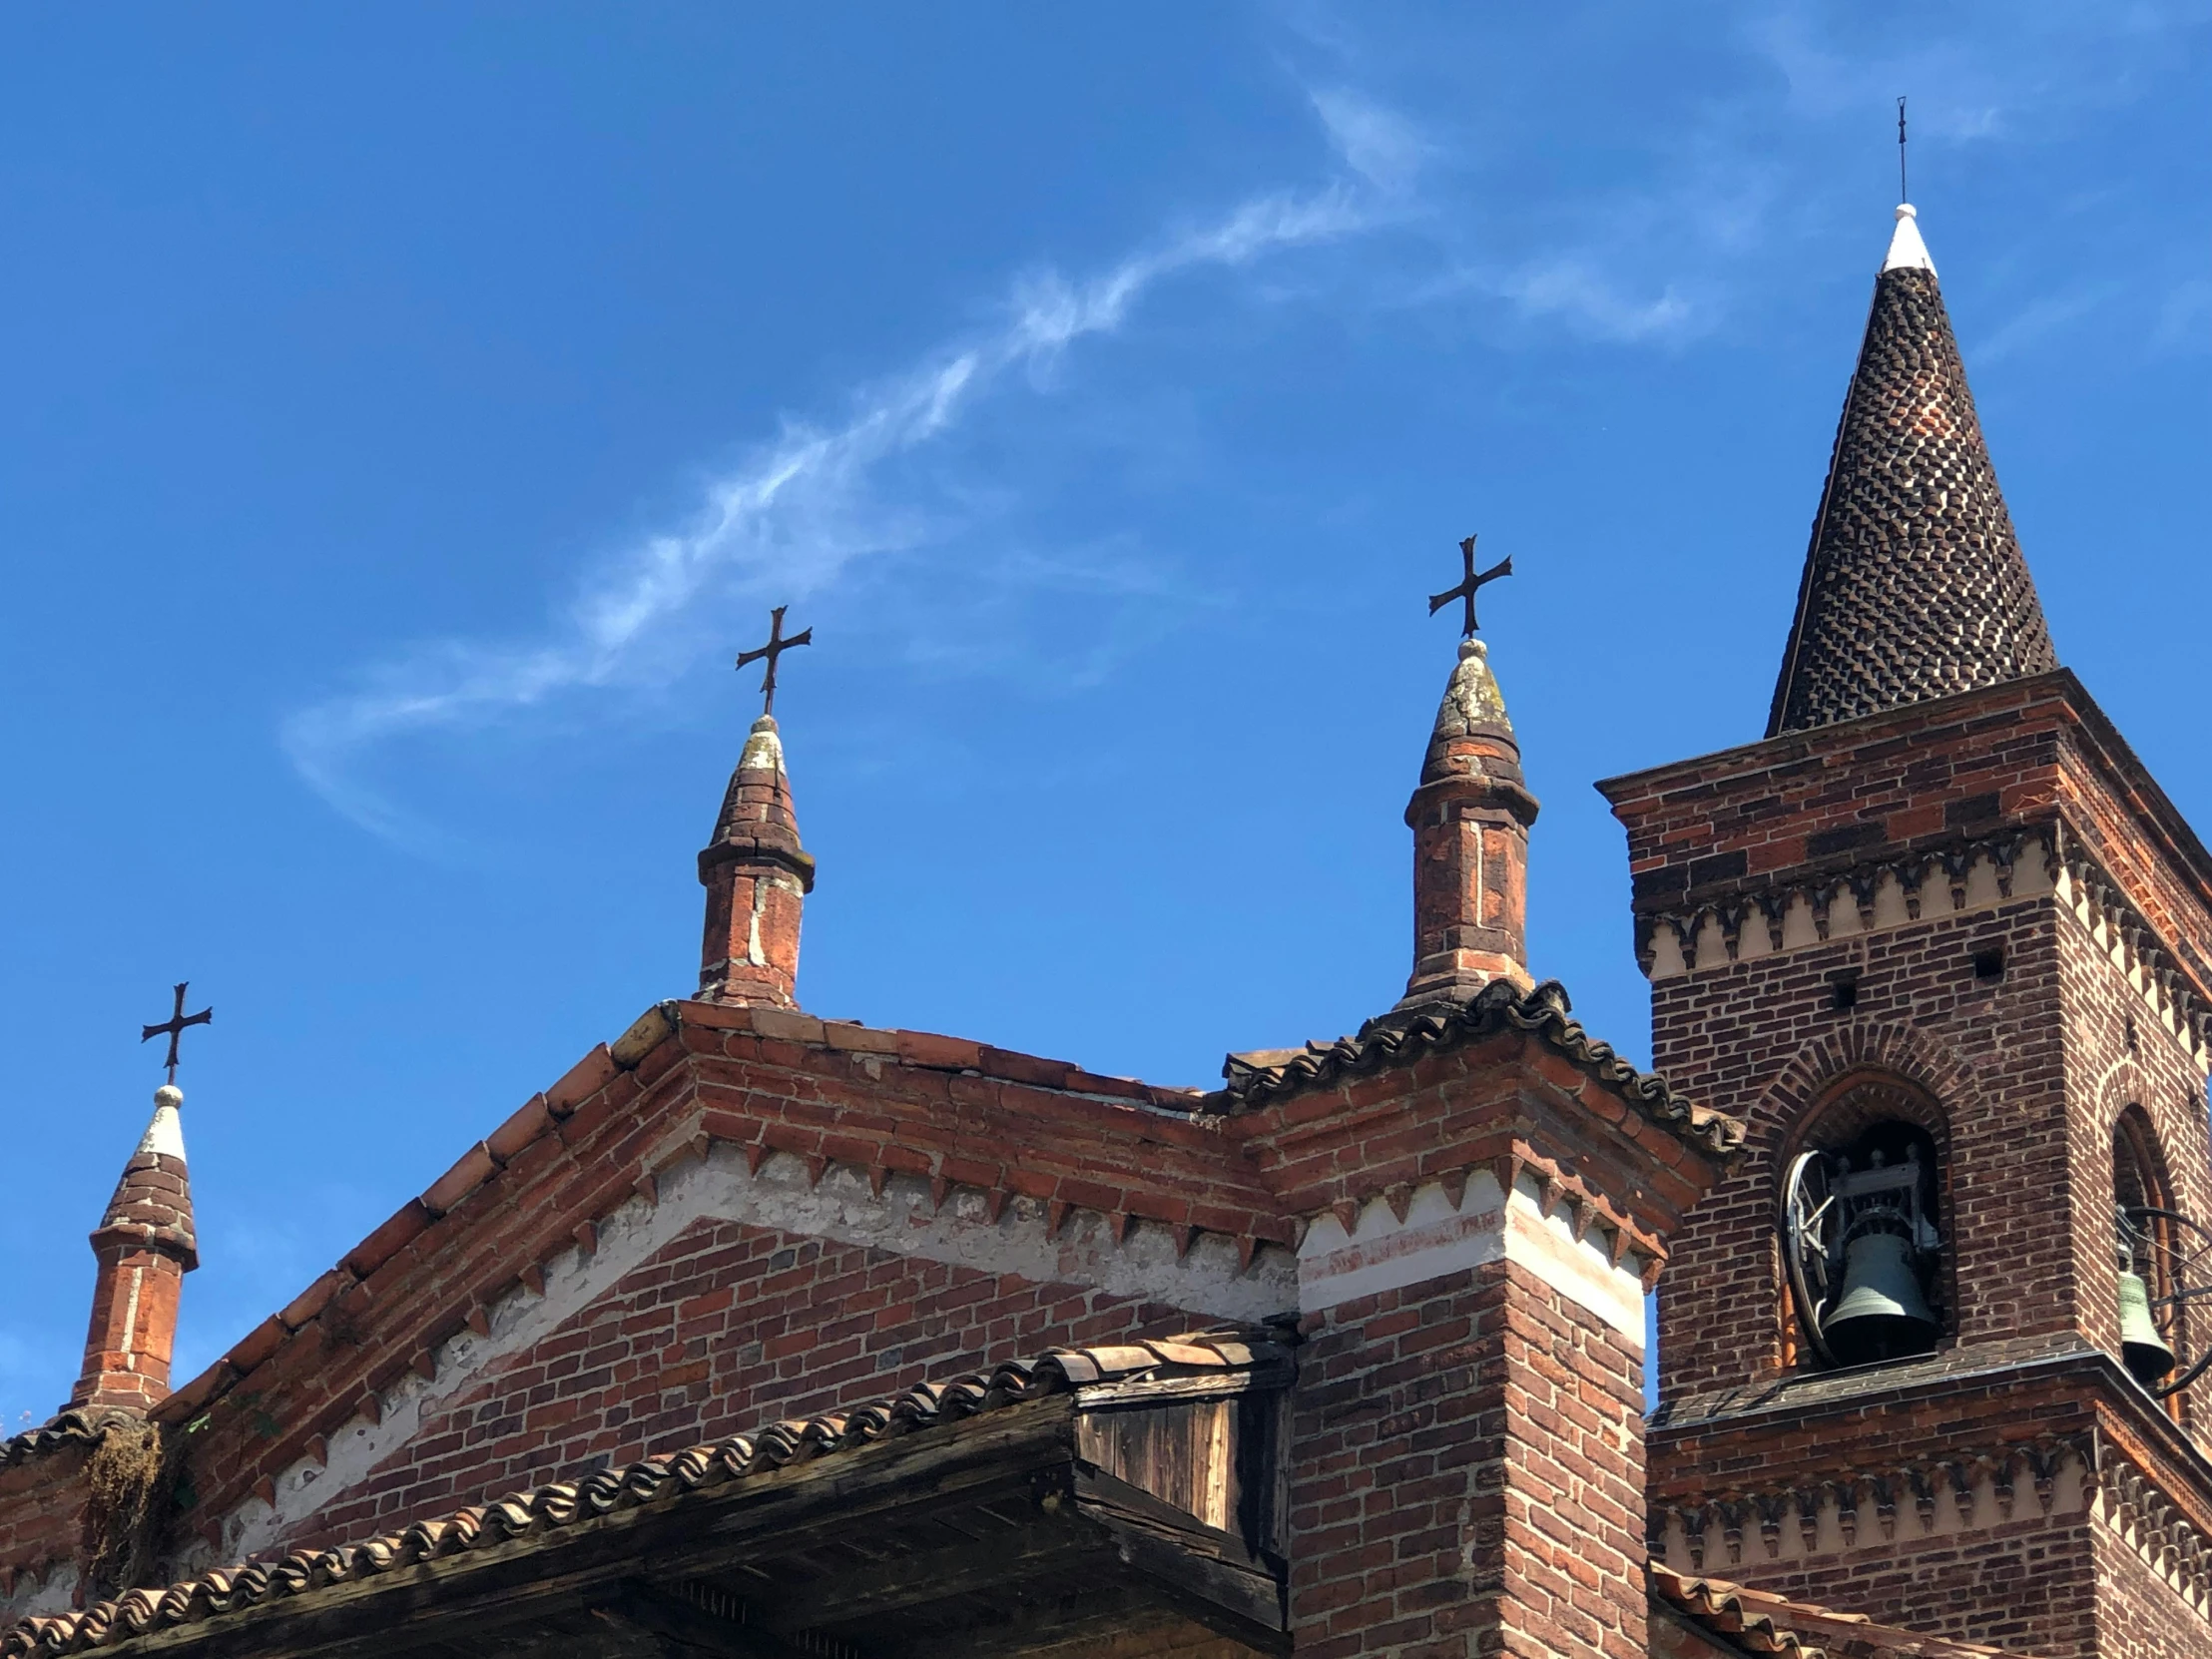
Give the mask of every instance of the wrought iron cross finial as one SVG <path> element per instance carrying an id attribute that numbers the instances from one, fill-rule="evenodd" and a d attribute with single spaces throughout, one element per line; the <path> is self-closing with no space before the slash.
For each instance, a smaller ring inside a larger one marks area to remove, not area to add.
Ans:
<path id="1" fill-rule="evenodd" d="M 179 1046 L 182 1032 L 191 1026 L 212 1024 L 212 1005 L 189 1017 L 183 1012 L 189 982 L 180 982 L 174 987 L 175 999 L 173 1015 L 167 1023 L 144 1025 L 142 1033 L 142 1043 L 165 1033 L 169 1039 L 166 1063 L 169 1084 L 173 1084 L 180 1059 Z"/>
<path id="2" fill-rule="evenodd" d="M 762 689 L 764 694 L 764 715 L 772 715 L 777 682 L 779 657 L 787 650 L 811 644 L 812 626 L 787 640 L 782 634 L 783 620 L 788 607 L 780 606 L 772 610 L 771 638 L 764 646 L 741 653 L 736 660 L 735 668 L 741 670 L 753 662 L 766 660 L 766 671 Z"/>
<path id="3" fill-rule="evenodd" d="M 1907 98 L 1901 95 L 1898 99 L 1898 133 L 1900 172 L 1900 202 L 1907 202 L 1911 200 L 1907 184 Z"/>
<path id="4" fill-rule="evenodd" d="M 1477 538 L 1471 534 L 1459 543 L 1464 569 L 1463 581 L 1455 587 L 1429 597 L 1428 612 L 1433 615 L 1454 599 L 1464 600 L 1462 637 L 1471 638 L 1477 632 L 1476 595 L 1481 585 L 1512 574 L 1512 561 L 1510 556 L 1478 575 L 1474 567 L 1474 550 Z"/>

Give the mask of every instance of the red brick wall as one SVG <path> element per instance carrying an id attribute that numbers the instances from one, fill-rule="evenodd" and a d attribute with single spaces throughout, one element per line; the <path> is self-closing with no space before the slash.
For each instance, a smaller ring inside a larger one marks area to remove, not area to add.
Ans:
<path id="1" fill-rule="evenodd" d="M 1936 1099 L 1948 1127 L 1944 1228 L 1952 1263 L 1950 1297 L 1960 1339 L 1967 1342 L 2067 1328 L 2081 1248 L 2051 1203 L 2068 1186 L 2065 1042 L 2058 1010 L 2062 916 L 2047 898 L 1978 914 L 1955 915 L 1661 980 L 1653 986 L 1654 1064 L 1685 1092 L 1748 1122 L 1745 1156 L 1685 1218 L 1659 1298 L 1662 1397 L 1771 1378 L 1783 1372 L 1787 1295 L 1775 1235 L 1780 1182 L 1796 1136 L 1835 1079 L 1862 1070 L 1909 1079 Z M 1995 943 L 2006 951 L 2004 978 L 1991 984 L 1975 980 L 1972 954 Z M 1834 1009 L 1831 976 L 1845 968 L 1859 971 L 1856 1007 Z"/>
<path id="2" fill-rule="evenodd" d="M 2023 681 L 1839 727 L 1820 728 L 1602 785 L 1628 829 L 1630 862 L 1639 897 L 1832 860 L 1854 849 L 1854 834 L 1873 846 L 1940 839 L 1964 823 L 1990 823 L 2042 816 L 2056 798 L 2062 727 L 2071 724 L 2051 684 Z"/>
<path id="3" fill-rule="evenodd" d="M 330 1502 L 286 1543 L 351 1538 L 539 1483 L 807 1415 L 1059 1345 L 1182 1332 L 1195 1324 L 1190 1313 L 1066 1284 L 1039 1284 L 726 1221 L 696 1224 L 603 1297 L 427 1417 L 401 1452 Z"/>
<path id="4" fill-rule="evenodd" d="M 2162 822 L 2171 809 L 2164 802 L 2147 803 L 2142 785 L 2126 775 L 2141 764 L 2117 752 L 2120 740 L 2094 712 L 2061 751 L 2060 798 L 2069 827 L 2167 943 L 2181 950 L 2180 967 L 2194 979 L 2200 994 L 2212 988 L 2212 886 L 2195 858 L 2179 845 L 2177 832 Z"/>
<path id="5" fill-rule="evenodd" d="M 600 1048 L 161 1409 L 164 1420 L 208 1419 L 192 1448 L 193 1505 L 174 1539 L 196 1562 L 373 1532 L 547 1478 L 837 1404 L 1048 1346 L 1218 1324 L 1221 1306 L 1264 1318 L 1298 1298 L 1292 1247 L 1311 1214 L 1394 1210 L 1432 1190 L 1457 1208 L 1475 1171 L 1508 1187 L 1523 1170 L 1587 1255 L 1616 1248 L 1632 1277 L 1711 1179 L 1717 1129 L 1657 1120 L 1647 1090 L 1603 1049 L 1521 1028 L 1356 1073 L 1235 1116 L 1213 1103 L 949 1039 L 830 1025 L 788 1012 L 685 1004 L 676 1035 Z M 1470 1509 L 1442 1502 L 1389 1546 L 1458 1578 L 1477 1567 L 1498 1581 L 1487 1616 L 1500 1632 L 1591 1627 L 1603 1636 L 1590 1650 L 1628 1659 L 1642 1644 L 1639 1342 L 1498 1270 L 1490 1316 L 1470 1304 L 1458 1371 L 1487 1343 L 1502 1352 L 1493 1461 L 1522 1518 L 1484 1535 Z M 684 1204 L 725 1201 L 724 1179 L 766 1210 L 679 1227 Z M 548 1336 L 548 1297 L 610 1282 Z M 1474 1497 L 1458 1448 L 1441 1442 L 1421 1453 Z M 806 1216 L 832 1232 L 891 1227 L 897 1241 L 824 1239 Z M 1430 1381 L 1404 1379 L 1411 1421 L 1427 1414 Z M 1413 1337 L 1378 1332 L 1385 1355 L 1411 1356 Z M 937 1265 L 975 1250 L 993 1269 Z M 1585 1560 L 1616 1564 L 1593 1585 Z"/>
<path id="6" fill-rule="evenodd" d="M 1637 913 L 1658 913 L 1800 873 L 1834 872 L 1866 857 L 1940 848 L 1971 832 L 2055 822 L 2108 872 L 2174 955 L 2170 964 L 2192 983 L 2200 1010 L 2212 993 L 2212 861 L 2071 675 L 2061 672 L 1794 735 L 1602 784 L 1626 830 Z"/>
<path id="7" fill-rule="evenodd" d="M 1292 1609 L 1301 1659 L 1388 1653 L 1405 1659 L 1491 1653 L 1643 1659 L 1646 1651 L 1640 1358 L 1635 1345 L 1513 1264 L 1503 1262 L 1340 1306 L 1310 1324 L 1294 1413 Z"/>
<path id="8" fill-rule="evenodd" d="M 2026 1382 L 2035 1353 L 2079 1339 L 2118 1353 L 2110 1136 L 2121 1111 L 2139 1103 L 2154 1126 L 2176 1204 L 2212 1224 L 2212 1161 L 2196 1064 L 2093 932 L 2058 895 L 2027 896 L 1960 914 L 1943 902 L 1941 869 L 1930 872 L 1921 919 L 1789 949 L 1670 974 L 1653 983 L 1655 1065 L 1687 1094 L 1748 1121 L 1746 1156 L 1685 1219 L 1660 1296 L 1661 1393 L 1691 1426 L 1654 1431 L 1654 1493 L 1756 1505 L 1906 1467 L 1934 1469 L 2053 1430 L 2055 1405 Z M 2085 848 L 2161 937 L 2146 941 L 2200 990 L 2212 926 L 2196 856 L 2069 677 L 2060 674 L 1737 751 L 1607 786 L 1628 830 L 1640 915 L 1677 915 L 2039 825 L 2057 825 L 2066 849 Z M 1946 1363 L 1912 1378 L 1838 1380 L 1829 1413 L 1773 1409 L 1730 1425 L 1725 1390 L 1770 1384 L 1797 1367 L 1776 1231 L 1779 1184 L 1800 1130 L 1853 1077 L 1893 1077 L 1933 1100 L 1944 1165 Z M 1860 1535 L 1844 1554 L 1793 1562 L 1707 1551 L 1705 1570 L 1903 1625 L 2059 1655 L 2090 1655 L 2113 1618 L 2212 1635 L 2168 1586 L 2103 1578 L 2088 1519 L 2044 1516 L 2030 1506 L 1998 1526 L 1923 1540 Z M 2087 1361 L 2071 1415 L 2101 1394 L 2104 1417 L 2152 1410 L 2132 1384 Z M 1933 1371 L 2005 1368 L 1969 1409 Z M 2212 1507 L 2212 1489 L 2175 1459 L 2173 1499 L 2195 1516 Z M 2001 979 L 1977 979 L 1972 957 L 1995 946 L 2004 954 Z M 1832 985 L 1855 970 L 1855 1005 L 1837 1008 Z"/>
<path id="9" fill-rule="evenodd" d="M 1668 1552 L 1673 1565 L 1910 1628 L 2066 1659 L 2091 1655 L 2099 1589 L 2088 1541 L 2095 1480 L 2085 1461 L 2131 1430 L 2104 1407 L 2105 1370 L 2093 1357 L 2039 1365 L 1993 1363 L 2030 1358 L 2031 1341 L 1992 1351 L 1949 1378 L 1871 1373 L 1832 1398 L 1776 1399 L 1760 1414 L 1718 1412 L 1697 1422 L 1655 1424 L 1649 1446 L 1656 1536 L 1673 1506 L 1703 1507 L 1702 1554 Z M 1680 1545 L 1701 1529 L 1685 1514 Z M 1808 1536 L 1806 1505 L 1817 1523 Z"/>
<path id="10" fill-rule="evenodd" d="M 112 1238 L 96 1247 L 97 1272 L 83 1370 L 69 1401 L 74 1406 L 148 1409 L 167 1395 L 185 1268 L 173 1252 Z"/>
<path id="11" fill-rule="evenodd" d="M 84 1471 L 90 1452 L 89 1446 L 69 1444 L 33 1456 L 0 1470 L 0 1606 L 15 1607 L 39 1591 L 55 1569 L 73 1569 L 80 1555 L 86 1494 Z"/>
<path id="12" fill-rule="evenodd" d="M 1946 1230 L 1952 1269 L 1947 1287 L 1961 1343 L 2077 1328 L 2107 1353 L 2118 1349 L 2111 1219 L 2113 1124 L 2128 1104 L 2141 1104 L 2156 1130 L 2174 1200 L 2185 1212 L 2212 1220 L 2212 1155 L 2195 1067 L 2085 928 L 2044 897 L 1669 978 L 1653 985 L 1655 1064 L 1686 1092 L 1748 1121 L 1746 1156 L 1686 1218 L 1660 1298 L 1661 1394 L 1666 1397 L 1773 1377 L 1783 1371 L 1787 1298 L 1773 1233 L 1779 1182 L 1795 1136 L 1830 1080 L 1864 1066 L 1919 1082 L 1941 1104 L 1948 1127 Z M 1977 982 L 1970 957 L 1994 943 L 2006 952 L 2002 980 Z M 1831 1007 L 1831 975 L 1845 966 L 1859 970 L 1855 1008 Z"/>
<path id="13" fill-rule="evenodd" d="M 2123 1659 L 2119 1651 L 2099 1643 L 2097 1571 L 2105 1536 L 2086 1513 L 2055 1519 L 2037 1516 L 1982 1530 L 1943 1535 L 1919 1546 L 1815 1557 L 1783 1568 L 1774 1564 L 1714 1567 L 1715 1575 L 1925 1633 L 2033 1653 L 2037 1659 Z M 2170 1590 L 2157 1586 L 2178 1612 L 2186 1613 Z"/>
<path id="14" fill-rule="evenodd" d="M 1949 1284 L 1959 1342 L 2074 1328 L 2108 1351 L 2117 1347 L 2112 1238 L 2110 1132 L 2122 1107 L 2139 1102 L 2155 1124 L 2177 1204 L 2212 1225 L 2212 1161 L 2196 1064 L 2090 932 L 2056 897 L 2025 897 L 1992 910 L 1953 913 L 1935 895 L 1918 922 L 1801 948 L 1662 977 L 1653 988 L 1655 1062 L 1681 1089 L 1750 1123 L 1749 1155 L 1689 1218 L 1661 1306 L 1662 1391 L 1668 1395 L 1775 1376 L 1790 1362 L 1788 1321 L 1773 1228 L 1782 1157 L 1826 1085 L 1858 1063 L 1894 1070 L 1933 1093 L 1947 1119 Z M 2057 818 L 2178 954 L 2160 960 L 2181 970 L 2212 934 L 2200 867 L 2161 800 L 2069 676 L 2057 674 L 1758 745 L 1607 785 L 1628 830 L 1640 913 L 1680 915 L 1701 903 L 1747 896 Z M 1970 959 L 1989 946 L 2004 951 L 2003 979 L 1978 982 Z M 1858 971 L 1856 1007 L 1833 1007 L 1833 979 Z"/>
<path id="15" fill-rule="evenodd" d="M 2178 1043 L 2154 1021 L 2121 970 L 2085 929 L 2069 918 L 2059 925 L 2059 1023 L 2064 1031 L 2074 1207 L 2084 1270 L 2080 1278 L 2081 1329 L 2098 1348 L 2118 1353 L 2117 1276 L 2108 1214 L 2113 1192 L 2113 1135 L 2115 1124 L 2130 1105 L 2139 1106 L 2152 1127 L 2169 1194 L 2176 1207 L 2212 1228 L 2212 1133 L 2208 1133 L 2201 1077 Z M 2184 1418 L 2200 1433 L 2211 1424 L 2212 1384 L 2200 1382 L 2189 1389 Z M 2199 1347 L 2212 1346 L 2212 1311 L 2197 1317 L 2188 1339 Z"/>
<path id="16" fill-rule="evenodd" d="M 1661 887 L 1696 886 L 1711 877 L 1691 864 L 1740 850 L 1748 876 L 1818 862 L 1848 848 L 1848 830 L 1858 830 L 1874 843 L 1915 844 L 1973 824 L 2034 821 L 2061 815 L 2169 939 L 2199 951 L 2199 976 L 2212 961 L 2212 882 L 2183 841 L 2188 832 L 2071 675 L 2062 672 L 1763 742 L 1603 784 L 1629 830 L 1631 867 L 1642 895 Z"/>
<path id="17" fill-rule="evenodd" d="M 2092 1536 L 2093 1572 L 2101 1591 L 2096 1605 L 2097 1659 L 2199 1659 L 2212 1650 L 2212 1624 L 2188 1608 L 2125 1541 L 2100 1526 Z"/>
<path id="18" fill-rule="evenodd" d="M 712 1146 L 743 1148 L 748 1162 L 782 1152 L 820 1173 L 833 1165 L 880 1181 L 920 1178 L 945 1197 L 982 1190 L 996 1207 L 1034 1203 L 1057 1231 L 1077 1208 L 1108 1217 L 1118 1238 L 1157 1228 L 1198 1257 L 1200 1231 L 1242 1240 L 1246 1258 L 1291 1239 L 1294 1227 L 1213 1127 L 1189 1112 L 1197 1097 L 1083 1073 L 1068 1065 L 939 1036 L 833 1025 L 790 1012 L 684 1003 L 682 1029 L 623 1070 L 603 1046 L 463 1157 L 458 1165 L 162 1408 L 169 1421 L 210 1414 L 193 1456 L 200 1503 L 186 1524 L 200 1532 L 356 1424 L 366 1397 L 399 1383 L 493 1306 L 516 1295 L 600 1221 Z"/>

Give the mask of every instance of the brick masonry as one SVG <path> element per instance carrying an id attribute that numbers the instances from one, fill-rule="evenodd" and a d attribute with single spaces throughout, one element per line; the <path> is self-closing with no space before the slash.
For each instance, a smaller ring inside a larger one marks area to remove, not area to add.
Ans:
<path id="1" fill-rule="evenodd" d="M 195 1423 L 175 1570 L 384 1530 L 499 1493 L 1058 1344 L 1297 1314 L 1335 1330 L 1379 1307 L 1462 1302 L 1449 1392 L 1483 1353 L 1492 1508 L 1442 1498 L 1389 1536 L 1400 1607 L 1466 1600 L 1462 1634 L 1525 1651 L 1564 1630 L 1597 1632 L 1596 1652 L 1628 1654 L 1641 1644 L 1640 1298 L 1682 1213 L 1712 1179 L 1725 1125 L 1686 1113 L 1532 999 L 1520 1025 L 1286 1090 L 1258 1105 L 1158 1090 L 948 1038 L 840 1027 L 776 1009 L 693 1003 L 656 1013 L 536 1098 L 304 1294 L 156 1411 L 173 1430 Z M 1437 1379 L 1407 1373 L 1402 1413 L 1354 1414 L 1410 1436 L 1399 1450 L 1360 1449 L 1366 1468 L 1446 1455 L 1415 1424 L 1454 1421 L 1460 1405 L 1428 1406 Z M 1399 1651 L 1385 1631 L 1357 1634 L 1317 1578 L 1315 1612 L 1336 1652 Z M 1375 1324 L 1377 1380 L 1418 1365 L 1422 1341 Z"/>
<path id="2" fill-rule="evenodd" d="M 458 1394 L 427 1412 L 398 1451 L 317 1508 L 305 1527 L 275 1542 L 284 1548 L 376 1534 L 417 1515 L 458 1507 L 597 1466 L 621 1464 L 894 1390 L 920 1377 L 949 1377 L 1048 1347 L 1171 1334 L 1205 1323 L 1203 1315 L 1075 1284 L 1039 1282 L 777 1230 L 704 1220 L 538 1343 L 483 1369 Z"/>
<path id="3" fill-rule="evenodd" d="M 1301 1297 L 1306 1335 L 1292 1436 L 1292 1608 L 1299 1654 L 1642 1656 L 1646 1647 L 1639 1287 L 1657 1269 L 1682 1212 L 1712 1180 L 1719 1160 L 1684 1134 L 1642 1121 L 1563 1056 L 1511 1032 L 1293 1096 L 1241 1120 L 1262 1175 L 1301 1210 L 1320 1209 L 1301 1247 Z"/>
<path id="4" fill-rule="evenodd" d="M 711 842 L 699 855 L 698 872 L 707 893 L 700 986 L 702 999 L 794 1008 L 805 899 L 815 880 L 815 861 L 802 847 L 779 731 L 773 717 L 765 715 L 755 723 L 730 782 Z"/>
<path id="5" fill-rule="evenodd" d="M 2212 1517 L 2212 1467 L 2197 1443 L 2212 1399 L 2201 1382 L 2163 1412 L 2105 1356 L 2119 1353 L 2112 1215 L 2114 1126 L 2133 1109 L 2151 1129 L 2166 1195 L 2184 1213 L 2212 1219 L 2212 1159 L 2203 1104 L 2212 863 L 2069 675 L 2057 673 L 1760 744 L 1603 786 L 1628 829 L 1640 957 L 1653 977 L 1655 1063 L 1678 1088 L 1747 1123 L 1745 1155 L 1685 1221 L 1660 1298 L 1661 1415 L 1650 1446 L 1656 1544 L 1678 1562 L 1889 1621 L 2055 1654 L 2182 1655 L 2212 1644 L 2198 1572 L 2126 1586 L 2104 1566 L 2121 1524 L 2113 1436 L 2160 1449 L 2159 1498 L 2193 1540 Z M 1944 1261 L 1935 1293 L 1944 1330 L 1933 1360 L 1822 1382 L 1799 1341 L 1775 1225 L 1787 1161 L 1851 1114 L 1907 1117 L 1929 1129 L 1938 1149 Z M 2053 1458 L 2072 1472 L 2028 1503 L 2014 1494 Z"/>
<path id="6" fill-rule="evenodd" d="M 1642 1659 L 1646 1649 L 1642 1527 L 1641 1345 L 1510 1261 L 1502 1262 L 1336 1306 L 1315 1322 L 1303 1361 L 1294 1421 L 1293 1590 L 1298 1653 L 1320 1658 L 1386 1652 L 1406 1659 L 1493 1653 Z"/>
<path id="7" fill-rule="evenodd" d="M 11 1617 L 66 1607 L 77 1585 L 87 1493 L 84 1471 L 90 1452 L 90 1443 L 61 1445 L 0 1468 L 0 1611 Z"/>
<path id="8" fill-rule="evenodd" d="M 969 1266 L 992 1277 L 1010 1303 L 1047 1282 L 1185 1311 L 1185 1324 L 1257 1319 L 1295 1304 L 1294 1230 L 1270 1195 L 1221 1158 L 1220 1135 L 1193 1120 L 1191 1100 L 950 1039 L 836 1028 L 772 1010 L 684 1004 L 683 1022 L 625 1071 L 606 1049 L 524 1109 L 294 1303 L 159 1408 L 172 1424 L 207 1415 L 195 1463 L 193 1530 L 206 1557 L 274 1544 L 358 1475 L 346 1461 L 367 1449 L 374 1465 L 494 1358 L 606 1296 L 668 1229 L 700 1215 L 755 1225 L 781 1215 L 781 1230 Z"/>
<path id="9" fill-rule="evenodd" d="M 115 1406 L 144 1412 L 167 1395 L 184 1275 L 197 1266 L 196 1234 L 179 1110 L 183 1096 L 172 1084 L 158 1091 L 152 1120 L 125 1168 L 98 1228 L 90 1236 L 98 1268 L 81 1375 L 72 1392 L 71 1404 L 96 1410 Z"/>

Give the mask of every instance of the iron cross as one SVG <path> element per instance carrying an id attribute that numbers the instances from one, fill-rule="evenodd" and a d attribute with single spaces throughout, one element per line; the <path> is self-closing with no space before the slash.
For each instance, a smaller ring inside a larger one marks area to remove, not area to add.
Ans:
<path id="1" fill-rule="evenodd" d="M 771 639 L 762 647 L 743 652 L 736 660 L 735 668 L 741 670 L 755 661 L 765 660 L 767 666 L 763 685 L 764 701 L 764 715 L 772 715 L 776 689 L 779 657 L 787 650 L 811 644 L 812 626 L 787 640 L 782 634 L 783 620 L 788 607 L 779 606 L 772 610 Z"/>
<path id="2" fill-rule="evenodd" d="M 1907 98 L 1901 95 L 1898 99 L 1898 134 L 1900 173 L 1900 202 L 1910 202 L 1907 178 Z"/>
<path id="3" fill-rule="evenodd" d="M 1433 615 L 1454 599 L 1464 599 L 1463 637 L 1471 637 L 1477 632 L 1476 595 L 1481 585 L 1512 574 L 1512 561 L 1510 556 L 1478 575 L 1474 567 L 1475 536 L 1471 535 L 1458 544 L 1463 557 L 1464 575 L 1461 584 L 1429 598 L 1428 613 Z"/>
<path id="4" fill-rule="evenodd" d="M 170 1038 L 166 1060 L 169 1083 L 173 1084 L 180 1057 L 179 1044 L 183 1031 L 191 1026 L 212 1024 L 212 1005 L 189 1017 L 183 1012 L 189 982 L 180 982 L 175 987 L 175 1002 L 172 1018 L 166 1023 L 144 1025 L 142 1035 L 142 1043 L 164 1033 Z"/>

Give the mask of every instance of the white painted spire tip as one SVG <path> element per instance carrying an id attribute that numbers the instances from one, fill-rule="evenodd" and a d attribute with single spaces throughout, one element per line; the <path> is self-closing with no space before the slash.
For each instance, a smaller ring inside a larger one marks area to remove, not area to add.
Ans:
<path id="1" fill-rule="evenodd" d="M 1935 268 L 1917 224 L 1917 211 L 1912 204 L 1900 204 L 1896 210 L 1896 227 L 1883 268 L 1884 272 L 1903 269 L 1925 270 L 1935 276 Z"/>
<path id="2" fill-rule="evenodd" d="M 160 1154 L 184 1163 L 186 1157 L 179 1109 L 183 1100 L 182 1092 L 173 1085 L 164 1085 L 155 1095 L 156 1109 L 137 1150 L 141 1154 Z"/>

